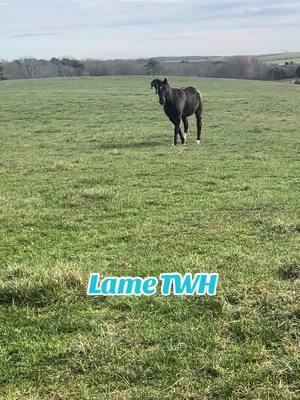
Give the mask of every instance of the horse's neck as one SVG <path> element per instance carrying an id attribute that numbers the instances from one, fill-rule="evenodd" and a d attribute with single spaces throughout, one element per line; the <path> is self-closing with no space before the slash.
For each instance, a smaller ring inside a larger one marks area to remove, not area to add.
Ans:
<path id="1" fill-rule="evenodd" d="M 173 95 L 173 89 L 170 87 L 169 87 L 166 93 L 167 94 L 166 96 L 166 100 L 167 102 L 172 101 Z"/>

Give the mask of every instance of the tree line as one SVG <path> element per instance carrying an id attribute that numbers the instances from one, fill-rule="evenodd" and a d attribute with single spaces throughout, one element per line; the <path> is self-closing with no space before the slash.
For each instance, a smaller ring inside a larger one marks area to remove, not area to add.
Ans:
<path id="1" fill-rule="evenodd" d="M 0 64 L 0 80 L 7 79 L 32 79 L 54 77 L 97 76 L 130 75 L 167 75 L 190 76 L 244 79 L 271 80 L 291 79 L 296 77 L 300 77 L 300 66 L 292 63 L 287 63 L 282 66 L 267 63 L 256 57 L 242 56 L 232 56 L 217 60 L 207 60 L 195 62 L 187 61 L 175 62 L 161 62 L 156 59 L 118 60 L 98 60 L 94 59 L 78 60 L 70 58 L 52 58 L 48 60 L 32 58 L 26 58 L 9 61 L 2 61 Z"/>

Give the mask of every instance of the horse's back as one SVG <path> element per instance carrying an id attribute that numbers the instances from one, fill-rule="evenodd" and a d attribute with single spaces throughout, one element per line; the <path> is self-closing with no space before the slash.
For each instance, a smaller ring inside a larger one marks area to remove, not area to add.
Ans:
<path id="1" fill-rule="evenodd" d="M 200 107 L 202 111 L 202 97 L 200 91 L 194 87 L 187 87 L 181 90 L 184 92 L 186 98 L 183 112 L 184 116 L 188 116 L 192 114 Z"/>
<path id="2" fill-rule="evenodd" d="M 171 88 L 171 99 L 166 103 L 164 108 L 167 115 L 171 118 L 179 116 L 180 117 L 188 117 L 195 113 L 198 110 L 202 111 L 202 100 L 200 92 L 196 88 L 192 87 L 187 87 L 185 88 Z"/>
<path id="3" fill-rule="evenodd" d="M 202 101 L 202 97 L 201 93 L 197 88 L 193 87 L 187 87 L 182 89 L 185 93 L 187 95 L 193 96 L 194 94 L 197 98 L 199 96 L 201 101 Z"/>

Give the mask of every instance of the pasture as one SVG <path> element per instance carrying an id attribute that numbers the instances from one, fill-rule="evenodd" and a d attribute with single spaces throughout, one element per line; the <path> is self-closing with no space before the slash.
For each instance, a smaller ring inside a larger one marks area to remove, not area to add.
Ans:
<path id="1" fill-rule="evenodd" d="M 258 56 L 258 57 L 264 61 L 269 62 L 274 64 L 283 65 L 287 62 L 292 62 L 295 64 L 300 64 L 300 52 L 283 52 L 285 53 L 271 54 L 262 55 Z"/>
<path id="2" fill-rule="evenodd" d="M 201 89 L 204 99 L 202 145 L 196 146 L 196 124 L 192 117 L 186 146 L 172 147 L 173 129 L 150 87 L 151 77 L 108 77 L 98 78 L 5 81 L 0 83 L 0 219 L 0 266 L 0 400 L 130 400 L 295 399 L 299 398 L 300 366 L 299 338 L 300 318 L 299 216 L 299 162 L 300 94 L 299 87 L 285 83 L 169 77 L 170 85 L 178 87 L 192 85 Z M 104 275 L 158 276 L 161 272 L 218 272 L 220 276 L 217 297 L 195 297 L 87 298 L 85 293 L 90 272 L 100 272 Z"/>

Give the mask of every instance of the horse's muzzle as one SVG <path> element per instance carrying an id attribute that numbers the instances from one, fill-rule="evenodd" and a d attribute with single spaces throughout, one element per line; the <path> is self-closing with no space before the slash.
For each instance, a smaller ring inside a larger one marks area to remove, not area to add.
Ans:
<path id="1" fill-rule="evenodd" d="M 162 105 L 164 105 L 164 100 L 163 99 L 159 99 L 159 103 Z"/>

